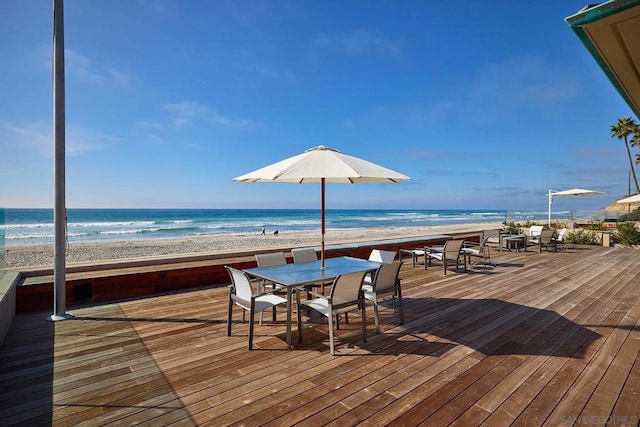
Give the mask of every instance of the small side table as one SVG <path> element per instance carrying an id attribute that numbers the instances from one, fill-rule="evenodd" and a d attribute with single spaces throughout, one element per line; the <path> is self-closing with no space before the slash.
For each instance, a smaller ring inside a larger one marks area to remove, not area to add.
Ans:
<path id="1" fill-rule="evenodd" d="M 510 251 L 515 248 L 519 252 L 521 247 L 526 251 L 526 235 L 513 235 L 508 237 L 504 237 L 505 244 L 506 248 Z"/>

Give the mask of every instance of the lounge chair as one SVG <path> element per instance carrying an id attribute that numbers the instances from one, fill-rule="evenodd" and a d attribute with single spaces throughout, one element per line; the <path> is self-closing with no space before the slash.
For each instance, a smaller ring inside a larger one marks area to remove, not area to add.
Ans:
<path id="1" fill-rule="evenodd" d="M 553 247 L 557 253 L 557 243 L 555 239 L 555 230 L 552 229 L 542 230 L 542 233 L 539 238 L 539 252 L 541 252 L 544 246 L 547 252 L 549 247 Z"/>
<path id="2" fill-rule="evenodd" d="M 526 234 L 526 240 L 527 244 L 538 245 L 540 244 L 540 237 L 544 228 L 544 226 L 534 225 L 530 227 L 528 234 Z"/>
<path id="3" fill-rule="evenodd" d="M 489 242 L 490 236 L 487 236 L 482 239 L 480 243 L 469 242 L 465 241 L 464 246 L 462 250 L 471 262 L 471 257 L 482 258 L 482 261 L 477 261 L 473 263 L 476 264 L 482 262 L 485 267 L 494 265 L 491 263 L 490 254 L 490 249 Z"/>
<path id="4" fill-rule="evenodd" d="M 248 349 L 252 350 L 254 327 L 254 321 L 255 313 L 262 313 L 267 310 L 281 304 L 286 304 L 286 299 L 273 294 L 264 292 L 258 294 L 254 294 L 249 277 L 242 271 L 225 265 L 231 280 L 229 288 L 229 299 L 227 323 L 227 336 L 231 336 L 232 330 L 232 314 L 233 306 L 236 305 L 243 309 L 243 323 L 245 319 L 246 310 L 250 312 L 248 340 Z M 259 323 L 262 324 L 262 315 Z"/>
<path id="5" fill-rule="evenodd" d="M 481 242 L 484 241 L 488 245 L 495 246 L 499 251 L 501 248 L 501 235 L 504 233 L 500 230 L 496 229 L 497 230 L 483 230 L 479 238 Z"/>
<path id="6" fill-rule="evenodd" d="M 400 324 L 404 324 L 404 316 L 402 300 L 401 285 L 401 281 L 399 277 L 399 271 L 403 263 L 399 262 L 400 263 L 385 264 L 378 268 L 374 275 L 374 279 L 372 284 L 363 284 L 362 289 L 363 289 L 365 298 L 373 303 L 376 332 L 380 334 L 378 308 L 378 300 L 385 295 L 392 294 L 393 304 L 393 308 L 395 312 L 395 300 L 398 299 L 398 308 L 400 320 Z"/>
<path id="7" fill-rule="evenodd" d="M 422 257 L 424 258 L 425 257 L 425 253 L 424 248 L 404 249 L 401 248 L 399 251 L 399 259 L 402 260 L 402 256 L 405 254 L 409 254 L 411 256 L 412 260 L 412 266 L 415 267 L 418 262 L 418 258 Z"/>
<path id="8" fill-rule="evenodd" d="M 567 230 L 568 232 L 567 228 L 562 228 L 558 233 L 555 239 L 556 244 L 556 248 L 560 248 L 565 249 L 564 241 L 566 236 Z"/>
<path id="9" fill-rule="evenodd" d="M 457 269 L 462 261 L 466 272 L 466 257 L 462 249 L 465 241 L 461 239 L 456 240 L 448 240 L 443 247 L 425 247 L 426 262 L 425 263 L 425 270 L 429 264 L 430 265 L 432 258 L 442 262 L 444 274 L 446 275 L 447 270 L 447 266 L 455 264 Z"/>
<path id="10" fill-rule="evenodd" d="M 302 332 L 301 315 L 303 306 L 316 310 L 328 319 L 330 350 L 331 355 L 335 355 L 333 323 L 335 319 L 336 329 L 339 329 L 338 315 L 347 313 L 351 311 L 361 310 L 362 316 L 362 326 L 363 342 L 367 341 L 365 302 L 362 290 L 362 283 L 366 272 L 358 272 L 339 276 L 334 280 L 329 296 L 313 292 L 310 292 L 318 298 L 300 303 L 300 292 L 305 289 L 297 289 L 296 296 L 298 308 L 298 330 Z"/>

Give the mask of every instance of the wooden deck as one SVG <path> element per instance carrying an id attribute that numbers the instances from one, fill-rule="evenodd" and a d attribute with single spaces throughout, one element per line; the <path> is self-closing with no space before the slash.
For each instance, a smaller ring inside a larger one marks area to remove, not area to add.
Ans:
<path id="1" fill-rule="evenodd" d="M 212 288 L 72 310 L 77 318 L 53 324 L 44 320 L 49 313 L 18 314 L 0 351 L 0 425 L 128 425 L 132 424 L 155 425 L 357 425 L 533 425 L 637 425 L 640 417 L 640 282 L 638 250 L 580 246 L 556 253 L 505 252 L 494 255 L 497 267 L 443 275 L 441 268 L 422 269 L 406 262 L 402 269 L 406 323 L 400 327 L 389 303 L 381 312 L 382 334 L 374 335 L 372 309 L 368 309 L 369 341 L 362 343 L 358 315 L 338 332 L 337 357 L 330 356 L 325 324 L 306 324 L 303 342 L 287 352 L 282 311 L 277 325 L 256 326 L 255 351 L 247 351 L 247 328 L 236 311 L 233 337 L 226 337 L 226 288 Z"/>

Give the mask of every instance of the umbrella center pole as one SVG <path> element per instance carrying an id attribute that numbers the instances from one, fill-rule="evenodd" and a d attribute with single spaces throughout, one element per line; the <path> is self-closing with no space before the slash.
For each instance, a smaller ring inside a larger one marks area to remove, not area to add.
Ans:
<path id="1" fill-rule="evenodd" d="M 323 269 L 325 265 L 325 178 L 321 178 L 321 265 Z"/>
<path id="2" fill-rule="evenodd" d="M 321 178 L 321 268 L 324 269 L 325 267 L 325 178 Z M 321 293 L 324 294 L 324 282 L 322 282 L 321 287 Z"/>

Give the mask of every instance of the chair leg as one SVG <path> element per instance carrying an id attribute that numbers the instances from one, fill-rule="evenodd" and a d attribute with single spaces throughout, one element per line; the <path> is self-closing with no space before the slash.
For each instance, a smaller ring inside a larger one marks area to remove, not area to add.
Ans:
<path id="1" fill-rule="evenodd" d="M 375 324 L 376 334 L 380 334 L 379 320 L 378 303 L 376 294 L 374 294 L 374 299 L 372 300 L 373 304 L 374 314 L 374 320 Z"/>
<path id="2" fill-rule="evenodd" d="M 232 299 L 230 297 L 229 299 L 228 313 L 227 322 L 227 336 L 231 336 L 232 330 L 232 309 L 234 304 Z"/>
<path id="3" fill-rule="evenodd" d="M 329 337 L 330 345 L 330 353 L 331 355 L 335 355 L 334 343 L 333 322 L 333 318 L 334 316 L 331 308 L 330 307 L 328 318 Z"/>
<path id="4" fill-rule="evenodd" d="M 302 309 L 300 303 L 300 294 L 299 290 L 296 289 L 296 296 L 297 318 L 298 338 L 298 342 L 302 342 L 302 326 L 301 315 Z"/>
<path id="5" fill-rule="evenodd" d="M 366 304 L 364 298 L 361 302 L 362 321 L 363 335 L 363 342 L 367 342 L 367 337 L 366 318 L 366 313 L 365 308 Z"/>
<path id="6" fill-rule="evenodd" d="M 402 298 L 401 289 L 399 285 L 396 290 L 397 294 L 398 304 L 399 309 L 400 325 L 404 324 L 404 314 Z"/>
<path id="7" fill-rule="evenodd" d="M 252 297 L 251 301 L 250 310 L 250 321 L 249 330 L 248 345 L 248 349 L 252 351 L 253 337 L 254 327 L 255 305 L 255 301 Z"/>

